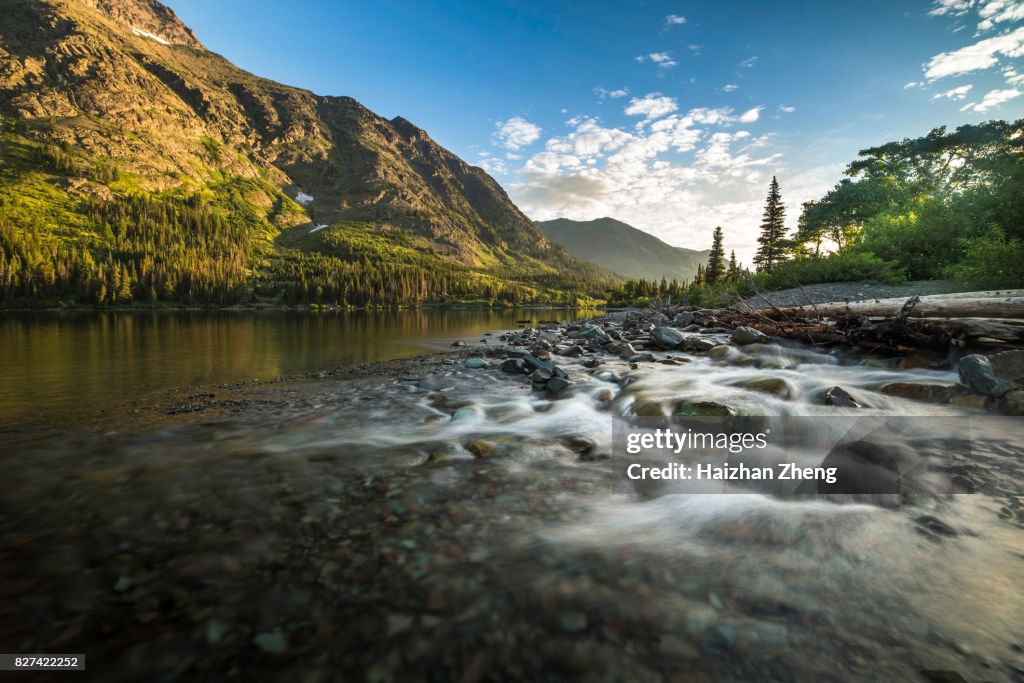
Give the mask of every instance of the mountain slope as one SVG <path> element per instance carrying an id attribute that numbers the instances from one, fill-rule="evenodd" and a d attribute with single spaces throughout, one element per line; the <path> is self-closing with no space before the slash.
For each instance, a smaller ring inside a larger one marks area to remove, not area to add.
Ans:
<path id="1" fill-rule="evenodd" d="M 551 288 L 563 274 L 582 270 L 585 280 L 603 275 L 550 242 L 482 169 L 469 166 L 404 118 L 385 120 L 349 97 L 325 97 L 253 76 L 206 49 L 170 9 L 153 0 L 0 0 L 0 113 L 4 118 L 0 166 L 0 240 L 0 256 L 27 249 L 14 243 L 30 227 L 41 252 L 85 269 L 84 256 L 68 256 L 67 249 L 85 249 L 93 260 L 107 260 L 130 281 L 128 289 L 113 281 L 106 284 L 131 292 L 130 298 L 171 298 L 182 293 L 143 274 L 145 257 L 161 259 L 138 234 L 131 235 L 134 251 L 105 238 L 105 227 L 96 222 L 110 204 L 145 196 L 174 213 L 178 203 L 201 201 L 207 212 L 247 225 L 244 248 L 233 250 L 250 295 L 302 283 L 299 299 L 315 291 L 310 280 L 343 294 L 332 258 L 347 263 L 387 260 L 435 273 L 447 269 L 478 285 L 482 274 L 499 289 L 502 282 L 528 283 L 515 297 Z M 441 281 L 416 288 L 415 300 L 451 294 Z M 165 238 L 189 242 L 170 228 L 172 216 L 159 230 Z M 96 295 L 95 285 L 74 284 L 78 298 Z M 145 216 L 153 212 L 122 207 L 116 213 Z M 40 254 L 20 254 L 20 272 L 25 276 L 25 261 Z M 22 295 L 42 295 L 38 288 L 22 286 Z M 232 298 L 245 297 L 235 282 Z"/>
<path id="2" fill-rule="evenodd" d="M 567 219 L 559 219 L 537 222 L 538 226 L 548 238 L 564 247 L 571 254 L 628 278 L 653 280 L 661 278 L 687 280 L 693 277 L 699 264 L 707 261 L 709 250 L 699 251 L 669 245 L 656 237 L 615 219 L 606 217 L 589 221 L 575 221 Z"/>

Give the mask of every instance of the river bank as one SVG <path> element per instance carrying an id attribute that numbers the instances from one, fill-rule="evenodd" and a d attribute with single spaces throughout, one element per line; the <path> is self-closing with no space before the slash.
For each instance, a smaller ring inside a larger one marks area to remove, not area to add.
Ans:
<path id="1" fill-rule="evenodd" d="M 1024 606 L 1018 586 L 1024 577 L 1024 477 L 1019 424 L 967 402 L 949 359 L 861 354 L 744 337 L 633 312 L 619 312 L 597 320 L 510 331 L 426 356 L 261 381 L 208 385 L 166 394 L 139 408 L 138 423 L 116 430 L 18 436 L 4 444 L 11 467 L 3 499 L 0 638 L 17 651 L 86 652 L 88 668 L 106 679 L 305 681 L 508 680 L 936 680 L 931 671 L 955 671 L 969 680 L 1012 681 L 1024 671 L 1018 625 Z M 611 419 L 675 413 L 684 407 L 697 414 L 731 412 L 781 419 L 788 415 L 968 417 L 982 425 L 974 446 L 977 494 L 926 497 L 887 507 L 859 501 L 746 494 L 639 496 L 610 493 Z M 950 387 L 943 398 L 905 386 Z M 857 404 L 839 405 L 836 386 Z"/>

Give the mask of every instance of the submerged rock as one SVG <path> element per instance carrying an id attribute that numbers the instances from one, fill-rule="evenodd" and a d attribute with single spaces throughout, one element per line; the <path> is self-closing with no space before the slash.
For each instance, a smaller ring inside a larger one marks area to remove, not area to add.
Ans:
<path id="1" fill-rule="evenodd" d="M 509 358 L 502 362 L 499 369 L 505 372 L 517 374 L 523 374 L 526 370 L 526 366 L 523 360 L 519 358 Z"/>
<path id="2" fill-rule="evenodd" d="M 744 326 L 740 326 L 735 329 L 732 334 L 732 341 L 737 344 L 744 345 L 755 343 L 768 343 L 772 340 L 769 336 L 753 328 Z"/>
<path id="3" fill-rule="evenodd" d="M 727 405 L 716 402 L 708 401 L 703 402 L 685 403 L 681 403 L 677 405 L 674 412 L 676 415 L 690 417 L 726 417 L 736 415 L 736 411 Z"/>
<path id="4" fill-rule="evenodd" d="M 480 458 L 490 457 L 498 454 L 498 447 L 493 442 L 482 439 L 476 439 L 465 443 L 465 449 L 477 457 Z"/>
<path id="5" fill-rule="evenodd" d="M 955 385 L 941 384 L 890 383 L 881 387 L 880 392 L 886 395 L 928 402 L 936 402 L 941 403 L 948 402 L 956 393 Z"/>
<path id="6" fill-rule="evenodd" d="M 775 377 L 761 377 L 745 381 L 740 385 L 749 390 L 773 394 L 786 398 L 790 397 L 791 393 L 790 387 L 784 379 Z"/>
<path id="7" fill-rule="evenodd" d="M 725 358 L 730 355 L 732 351 L 732 347 L 725 345 L 719 345 L 714 347 L 707 352 L 708 357 L 715 360 L 720 360 Z"/>
<path id="8" fill-rule="evenodd" d="M 560 377 L 554 377 L 545 384 L 545 389 L 551 393 L 556 394 L 560 393 L 571 386 L 572 382 Z"/>
<path id="9" fill-rule="evenodd" d="M 484 368 L 488 367 L 488 362 L 481 358 L 470 358 L 465 361 L 465 367 L 471 369 L 475 369 Z"/>
<path id="10" fill-rule="evenodd" d="M 824 398 L 825 405 L 840 407 L 847 407 L 858 408 L 863 406 L 847 391 L 841 387 L 835 386 L 826 392 Z"/>

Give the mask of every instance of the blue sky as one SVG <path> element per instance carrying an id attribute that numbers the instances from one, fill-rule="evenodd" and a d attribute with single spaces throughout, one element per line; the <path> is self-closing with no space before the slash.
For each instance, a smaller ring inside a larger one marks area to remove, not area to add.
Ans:
<path id="1" fill-rule="evenodd" d="M 795 228 L 800 202 L 821 196 L 859 149 L 902 137 L 923 135 L 935 126 L 1024 117 L 1024 0 L 859 0 L 855 2 L 488 2 L 364 2 L 233 0 L 170 0 L 169 4 L 208 47 L 254 73 L 323 94 L 352 96 L 386 118 L 403 115 L 469 162 L 486 167 L 532 219 L 617 217 L 681 247 L 708 248 L 713 227 L 719 224 L 742 261 L 750 261 L 769 177 L 777 175 Z"/>

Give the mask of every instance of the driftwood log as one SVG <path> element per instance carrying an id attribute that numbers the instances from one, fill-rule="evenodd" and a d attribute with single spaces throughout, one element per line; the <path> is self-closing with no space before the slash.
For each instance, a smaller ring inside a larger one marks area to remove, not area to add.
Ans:
<path id="1" fill-rule="evenodd" d="M 834 302 L 779 308 L 761 296 L 767 307 L 757 309 L 750 307 L 694 311 L 694 321 L 704 326 L 749 326 L 772 336 L 783 337 L 819 345 L 846 345 L 894 351 L 907 351 L 919 348 L 942 349 L 976 347 L 1024 348 L 1024 290 L 1004 290 L 854 302 Z"/>

